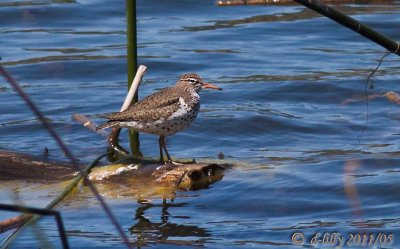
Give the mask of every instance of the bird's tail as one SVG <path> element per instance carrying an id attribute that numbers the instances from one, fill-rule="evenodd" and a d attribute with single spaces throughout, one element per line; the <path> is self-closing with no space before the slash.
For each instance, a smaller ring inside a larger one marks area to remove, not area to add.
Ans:
<path id="1" fill-rule="evenodd" d="M 119 122 L 117 121 L 110 121 L 108 122 L 103 124 L 97 127 L 96 126 L 96 130 L 106 129 L 107 128 L 111 128 L 117 126 L 118 126 Z"/>

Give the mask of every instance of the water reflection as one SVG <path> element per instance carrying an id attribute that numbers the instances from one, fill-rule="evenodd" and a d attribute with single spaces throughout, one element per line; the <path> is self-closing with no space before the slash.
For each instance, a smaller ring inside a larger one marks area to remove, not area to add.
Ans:
<path id="1" fill-rule="evenodd" d="M 270 14 L 253 16 L 240 19 L 223 20 L 207 21 L 214 23 L 210 25 L 192 26 L 183 27 L 183 28 L 179 30 L 171 30 L 174 31 L 195 32 L 200 31 L 213 30 L 231 28 L 238 27 L 242 25 L 249 24 L 259 23 L 278 22 L 287 22 L 303 20 L 319 17 L 322 16 L 317 13 L 306 8 L 300 8 L 299 11 L 291 12 L 281 12 Z M 392 11 L 394 6 L 388 4 L 393 3 L 391 1 L 387 2 L 383 2 L 388 6 L 382 5 L 378 5 L 354 6 L 338 6 L 335 8 L 348 15 L 352 15 L 359 14 L 367 12 L 369 13 L 373 12 Z M 289 5 L 300 6 L 292 1 L 293 2 Z"/>
<path id="2" fill-rule="evenodd" d="M 204 245 L 205 238 L 211 237 L 211 233 L 207 229 L 192 225 L 187 225 L 170 222 L 170 218 L 174 217 L 173 212 L 176 208 L 186 207 L 187 203 L 174 203 L 173 199 L 168 204 L 166 200 L 160 205 L 153 204 L 146 200 L 139 200 L 140 207 L 137 208 L 135 212 L 135 219 L 136 223 L 131 226 L 129 230 L 136 238 L 134 244 L 138 246 L 141 246 L 153 243 L 158 243 L 180 245 L 194 245 L 199 246 Z M 149 218 L 146 217 L 146 211 L 152 208 L 161 208 L 160 216 L 158 221 L 153 221 Z M 178 217 L 185 219 L 190 219 L 190 217 Z"/>

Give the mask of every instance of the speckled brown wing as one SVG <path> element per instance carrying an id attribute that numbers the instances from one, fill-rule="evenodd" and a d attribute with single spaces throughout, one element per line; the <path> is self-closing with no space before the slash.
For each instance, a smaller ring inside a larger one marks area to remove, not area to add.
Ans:
<path id="1" fill-rule="evenodd" d="M 162 118 L 166 119 L 173 113 L 179 109 L 179 93 L 172 88 L 165 88 L 157 92 L 146 97 L 123 112 L 119 112 L 107 114 L 106 117 L 110 121 L 155 121 Z"/>

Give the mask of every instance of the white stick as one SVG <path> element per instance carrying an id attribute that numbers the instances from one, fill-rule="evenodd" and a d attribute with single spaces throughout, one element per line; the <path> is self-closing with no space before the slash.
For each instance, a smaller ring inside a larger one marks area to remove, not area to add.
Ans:
<path id="1" fill-rule="evenodd" d="M 138 87 L 140 83 L 147 68 L 146 66 L 142 65 L 140 65 L 138 69 L 134 79 L 132 83 L 128 93 L 122 106 L 120 112 L 122 112 L 128 109 L 131 104 L 133 98 L 136 93 Z"/>
<path id="2" fill-rule="evenodd" d="M 129 107 L 140 83 L 147 68 L 146 66 L 142 65 L 140 65 L 138 69 L 129 91 L 123 104 L 121 108 L 121 112 L 129 108 Z M 108 133 L 103 130 L 96 130 L 97 124 L 90 120 L 90 119 L 83 115 L 77 114 L 73 114 L 71 117 L 72 119 L 81 124 L 85 127 L 99 134 L 100 135 L 107 137 Z"/>

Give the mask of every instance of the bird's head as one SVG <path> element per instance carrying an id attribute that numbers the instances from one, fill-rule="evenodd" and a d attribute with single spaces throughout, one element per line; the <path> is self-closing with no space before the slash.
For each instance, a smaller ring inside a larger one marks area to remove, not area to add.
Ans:
<path id="1" fill-rule="evenodd" d="M 207 88 L 221 90 L 223 89 L 209 83 L 205 83 L 201 77 L 198 74 L 194 73 L 188 73 L 183 75 L 182 75 L 177 83 L 177 85 L 181 85 L 192 88 L 193 89 L 197 92 L 198 92 L 203 89 Z"/>

